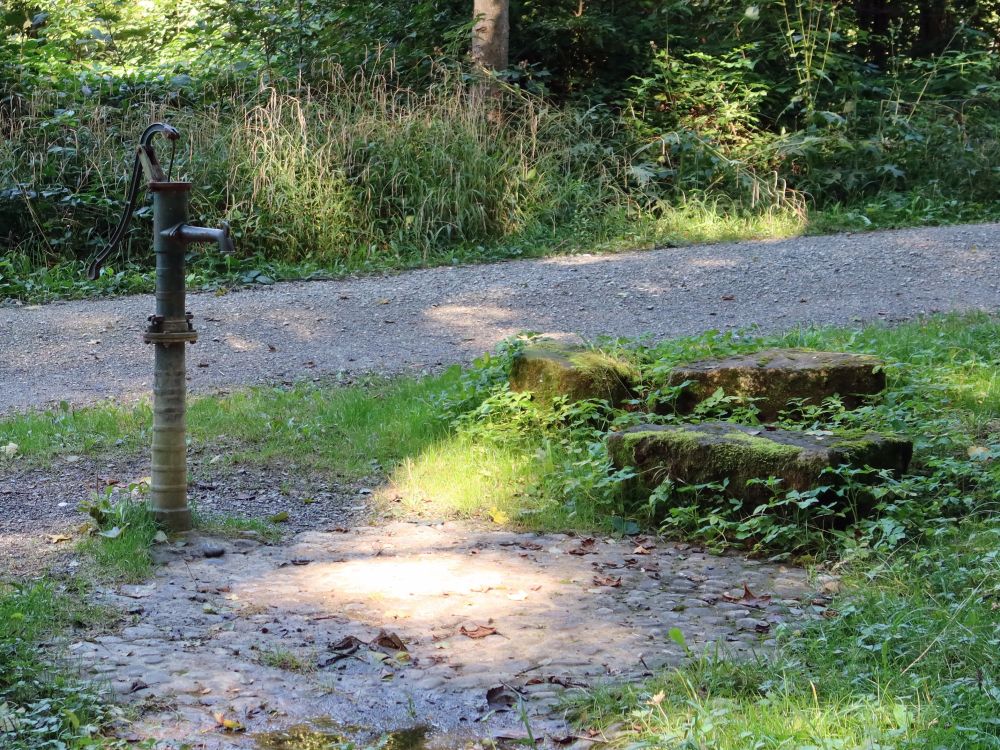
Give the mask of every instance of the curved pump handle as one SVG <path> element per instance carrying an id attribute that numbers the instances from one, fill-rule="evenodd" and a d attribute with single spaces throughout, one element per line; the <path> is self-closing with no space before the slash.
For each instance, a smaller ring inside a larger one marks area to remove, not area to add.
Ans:
<path id="1" fill-rule="evenodd" d="M 143 171 L 147 172 L 147 179 L 151 182 L 165 180 L 151 143 L 154 136 L 160 134 L 173 142 L 181 137 L 177 129 L 167 123 L 153 123 L 142 133 L 135 155 L 131 179 L 125 208 L 107 246 L 94 257 L 88 266 L 87 273 L 88 279 L 92 281 L 98 278 L 101 266 L 110 254 L 118 247 L 125 235 L 137 201 Z"/>

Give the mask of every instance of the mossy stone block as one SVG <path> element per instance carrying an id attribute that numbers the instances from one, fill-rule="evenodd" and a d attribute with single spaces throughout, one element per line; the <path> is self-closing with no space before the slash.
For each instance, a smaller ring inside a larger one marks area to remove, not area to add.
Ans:
<path id="1" fill-rule="evenodd" d="M 571 402 L 589 399 L 600 399 L 618 405 L 631 398 L 639 375 L 634 366 L 605 352 L 551 341 L 541 341 L 523 349 L 513 360 L 510 377 L 511 389 L 518 392 L 531 392 L 540 403 L 551 403 L 554 398 L 565 397 Z"/>
<path id="2" fill-rule="evenodd" d="M 753 503 L 768 499 L 768 491 L 759 485 L 748 486 L 748 480 L 775 477 L 782 479 L 782 489 L 803 491 L 829 483 L 829 478 L 821 475 L 826 468 L 844 465 L 890 470 L 898 474 L 905 472 L 912 456 L 912 442 L 898 437 L 871 433 L 856 436 L 816 435 L 797 431 L 751 427 L 720 422 L 693 425 L 640 425 L 608 436 L 609 451 L 616 468 L 635 467 L 639 473 L 638 486 L 647 493 L 667 479 L 686 484 L 701 484 L 728 481 L 727 493 Z"/>
<path id="3" fill-rule="evenodd" d="M 792 348 L 769 350 L 717 359 L 702 360 L 674 369 L 669 378 L 669 385 L 676 386 L 688 382 L 677 401 L 677 409 L 687 414 L 721 387 L 727 395 L 753 399 L 763 421 L 773 420 L 791 401 L 801 399 L 804 403 L 817 404 L 829 396 L 839 395 L 848 409 L 857 408 L 865 399 L 883 392 L 886 384 L 882 361 L 873 356 L 839 352 L 826 352 Z"/>

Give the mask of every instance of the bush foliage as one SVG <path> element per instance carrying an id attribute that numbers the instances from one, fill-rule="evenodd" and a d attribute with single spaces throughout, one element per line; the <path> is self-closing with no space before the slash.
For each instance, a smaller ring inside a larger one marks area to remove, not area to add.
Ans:
<path id="1" fill-rule="evenodd" d="M 485 85 L 464 61 L 471 21 L 467 2 L 440 0 L 326 3 L 315 0 L 154 0 L 139 4 L 61 0 L 18 0 L 6 6 L 0 38 L 0 247 L 7 258 L 5 295 L 24 296 L 24 270 L 84 258 L 104 243 L 123 203 L 135 135 L 152 119 L 170 120 L 185 133 L 174 174 L 195 180 L 198 219 L 232 218 L 242 254 L 273 262 L 310 262 L 328 269 L 398 266 L 522 253 L 607 242 L 667 241 L 679 207 L 699 203 L 724 216 L 786 214 L 801 228 L 810 210 L 824 228 L 952 222 L 995 215 L 1000 175 L 1000 88 L 995 51 L 1000 3 L 951 0 L 841 3 L 833 0 L 762 0 L 756 3 L 630 0 L 512 0 L 511 68 L 498 74 L 506 83 Z M 131 233 L 132 256 L 148 263 L 148 224 L 138 222 Z"/>

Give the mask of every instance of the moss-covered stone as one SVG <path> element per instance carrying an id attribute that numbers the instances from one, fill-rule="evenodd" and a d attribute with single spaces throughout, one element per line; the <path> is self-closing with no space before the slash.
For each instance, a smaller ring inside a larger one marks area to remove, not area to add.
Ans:
<path id="1" fill-rule="evenodd" d="M 793 399 L 816 405 L 829 396 L 839 395 L 847 408 L 855 408 L 867 398 L 883 392 L 886 384 L 882 361 L 872 356 L 838 352 L 823 352 L 800 349 L 773 349 L 750 354 L 698 361 L 675 369 L 670 375 L 669 384 L 675 386 L 688 382 L 677 402 L 677 408 L 683 413 L 689 412 L 721 387 L 727 395 L 753 399 L 763 421 L 773 420 Z"/>
<path id="2" fill-rule="evenodd" d="M 901 438 L 876 434 L 850 436 L 838 435 L 817 435 L 787 430 L 752 427 L 718 422 L 696 425 L 640 425 L 608 436 L 609 453 L 617 468 L 633 467 L 638 470 L 640 490 L 647 493 L 668 478 L 686 484 L 701 484 L 728 481 L 727 491 L 734 496 L 754 503 L 767 499 L 768 491 L 759 485 L 748 486 L 749 480 L 776 477 L 782 480 L 782 488 L 802 491 L 830 483 L 829 479 L 821 476 L 825 468 L 844 465 L 888 469 L 898 474 L 904 473 L 912 456 L 912 443 Z"/>
<path id="3" fill-rule="evenodd" d="M 633 365 L 604 352 L 583 347 L 567 345 L 552 341 L 540 341 L 522 350 L 514 359 L 510 377 L 511 390 L 522 392 L 531 392 L 540 403 L 551 403 L 554 398 L 564 396 L 571 402 L 589 399 L 603 399 L 617 406 L 632 397 L 639 374 Z"/>

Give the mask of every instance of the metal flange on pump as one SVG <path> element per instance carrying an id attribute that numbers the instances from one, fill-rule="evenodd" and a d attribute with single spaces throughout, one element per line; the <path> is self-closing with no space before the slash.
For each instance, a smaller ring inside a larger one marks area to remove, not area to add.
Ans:
<path id="1" fill-rule="evenodd" d="M 187 497 L 186 424 L 186 375 L 185 344 L 197 341 L 191 313 L 186 310 L 185 261 L 187 246 L 192 243 L 215 242 L 224 254 L 234 250 L 228 223 L 214 229 L 188 225 L 188 204 L 192 183 L 171 181 L 172 165 L 165 177 L 151 144 L 155 134 L 161 134 L 175 145 L 180 136 L 176 129 L 164 123 L 154 123 L 143 132 L 136 152 L 126 207 L 108 245 L 93 259 L 88 268 L 88 278 L 97 279 L 103 262 L 123 240 L 136 205 L 143 174 L 148 182 L 147 187 L 153 196 L 153 247 L 156 261 L 155 280 L 155 309 L 142 340 L 155 346 L 154 383 L 154 418 L 152 448 L 151 505 L 158 524 L 171 531 L 187 531 L 193 526 Z"/>

